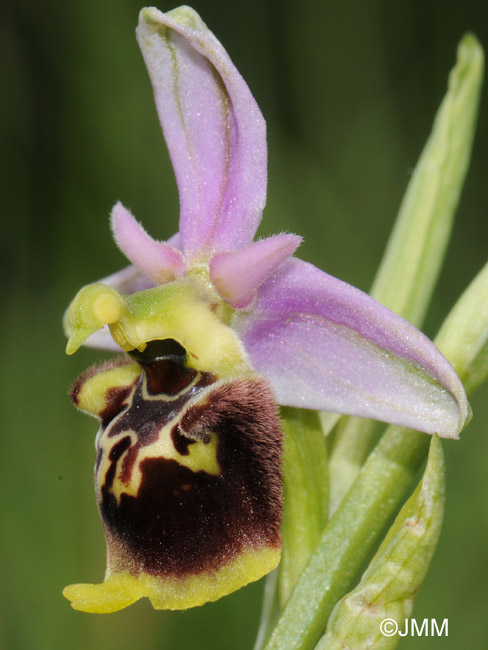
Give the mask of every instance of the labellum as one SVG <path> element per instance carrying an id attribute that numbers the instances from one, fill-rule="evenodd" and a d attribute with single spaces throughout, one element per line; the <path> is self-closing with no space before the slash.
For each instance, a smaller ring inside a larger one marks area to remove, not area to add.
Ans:
<path id="1" fill-rule="evenodd" d="M 71 399 L 78 408 L 99 418 L 95 475 L 97 499 L 108 548 L 107 576 L 103 585 L 72 585 L 64 591 L 77 609 L 99 613 L 115 611 L 144 596 L 148 596 L 155 608 L 183 609 L 214 600 L 268 573 L 279 562 L 282 487 L 280 469 L 281 447 L 280 422 L 272 391 L 266 381 L 250 369 L 234 377 L 189 367 L 187 350 L 172 338 L 142 342 L 125 357 L 90 369 L 76 381 L 71 391 Z"/>

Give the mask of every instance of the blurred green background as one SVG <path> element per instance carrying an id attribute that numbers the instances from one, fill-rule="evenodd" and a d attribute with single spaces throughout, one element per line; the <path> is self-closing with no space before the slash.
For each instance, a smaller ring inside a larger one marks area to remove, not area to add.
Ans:
<path id="1" fill-rule="evenodd" d="M 103 355 L 83 349 L 74 358 L 65 358 L 61 316 L 77 289 L 122 267 L 124 260 L 111 241 L 107 216 L 116 199 L 122 200 L 156 237 L 166 238 L 175 231 L 178 213 L 176 187 L 156 117 L 150 86 L 134 35 L 140 3 L 136 0 L 14 1 L 2 12 L 0 69 L 2 73 L 1 129 L 4 158 L 2 201 L 1 280 L 2 399 L 0 577 L 0 650 L 156 650 L 236 650 L 252 648 L 263 585 L 253 585 L 219 602 L 183 613 L 154 612 L 145 601 L 106 617 L 74 612 L 60 594 L 68 582 L 101 580 L 105 566 L 104 542 L 92 491 L 93 442 L 97 423 L 73 410 L 65 392 L 78 373 Z M 255 0 L 232 3 L 227 0 L 195 0 L 193 5 L 224 44 L 255 95 L 268 122 L 270 170 L 268 203 L 261 235 L 283 230 L 299 232 L 306 238 L 299 255 L 366 291 L 370 286 L 404 190 L 442 98 L 459 39 L 466 30 L 473 30 L 488 49 L 488 8 L 481 0 L 321 1 Z M 403 639 L 400 649 L 486 648 L 488 592 L 488 393 L 485 386 L 471 400 L 476 417 L 459 442 L 445 443 L 448 466 L 448 496 L 445 526 L 431 571 L 416 601 L 416 618 L 449 618 L 449 637 Z M 432 337 L 456 298 L 486 260 L 488 249 L 488 98 L 485 91 L 471 165 L 447 259 L 425 329 Z M 161 10 L 173 8 L 161 0 Z"/>

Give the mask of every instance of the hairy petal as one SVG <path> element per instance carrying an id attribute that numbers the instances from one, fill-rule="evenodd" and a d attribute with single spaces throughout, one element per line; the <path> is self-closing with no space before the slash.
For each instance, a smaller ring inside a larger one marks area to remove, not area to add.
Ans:
<path id="1" fill-rule="evenodd" d="M 149 278 L 156 284 L 163 284 L 184 275 L 184 260 L 181 252 L 166 243 L 156 241 L 147 233 L 143 227 L 119 201 L 111 211 L 111 226 L 116 243 L 125 256 Z"/>
<path id="2" fill-rule="evenodd" d="M 252 313 L 236 313 L 234 326 L 239 333 L 256 369 L 272 383 L 279 404 L 338 412 L 378 419 L 446 437 L 457 437 L 467 418 L 469 409 L 463 386 L 450 364 L 435 346 L 413 326 L 359 290 L 324 273 L 312 265 L 297 259 L 290 259 L 259 289 L 257 302 Z"/>
<path id="3" fill-rule="evenodd" d="M 181 7 L 165 14 L 154 8 L 141 10 L 137 36 L 152 82 L 157 109 L 177 179 L 181 206 L 180 227 L 183 252 L 188 260 L 204 261 L 214 252 L 234 250 L 250 243 L 260 222 L 266 198 L 267 158 L 265 123 L 258 107 L 247 86 L 220 43 L 208 29 L 195 11 L 187 7 Z"/>
<path id="4" fill-rule="evenodd" d="M 213 256 L 209 265 L 211 281 L 224 299 L 235 308 L 245 308 L 253 301 L 256 289 L 295 251 L 302 241 L 301 237 L 290 234 L 282 234 L 258 241 L 242 249 L 229 253 L 219 253 Z"/>

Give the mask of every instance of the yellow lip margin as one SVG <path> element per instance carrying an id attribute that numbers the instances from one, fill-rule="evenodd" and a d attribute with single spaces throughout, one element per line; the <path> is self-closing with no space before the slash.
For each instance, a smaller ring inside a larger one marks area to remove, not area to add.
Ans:
<path id="1" fill-rule="evenodd" d="M 145 597 L 149 598 L 154 609 L 182 610 L 214 601 L 264 576 L 278 565 L 280 558 L 280 549 L 268 546 L 255 549 L 247 549 L 214 572 L 180 577 L 158 577 L 142 572 L 138 575 L 132 575 L 128 572 L 115 572 L 108 575 L 102 584 L 75 584 L 64 588 L 63 595 L 70 601 L 73 608 L 83 612 L 104 614 L 118 611 Z"/>

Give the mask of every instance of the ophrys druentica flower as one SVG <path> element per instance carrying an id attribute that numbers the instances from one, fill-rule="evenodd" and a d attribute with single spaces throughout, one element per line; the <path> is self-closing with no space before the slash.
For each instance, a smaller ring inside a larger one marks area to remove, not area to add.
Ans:
<path id="1" fill-rule="evenodd" d="M 80 291 L 67 312 L 68 352 L 73 353 L 83 343 L 128 353 L 123 359 L 90 370 L 75 384 L 72 394 L 75 405 L 100 419 L 96 471 L 97 495 L 108 544 L 108 569 L 102 585 L 72 585 L 65 592 L 77 609 L 100 612 L 115 611 L 146 595 L 156 608 L 185 608 L 217 598 L 267 573 L 279 563 L 281 502 L 279 422 L 275 404 L 360 415 L 455 438 L 467 419 L 468 405 L 462 385 L 447 360 L 421 332 L 365 294 L 292 256 L 302 239 L 285 233 L 253 242 L 266 201 L 266 126 L 252 95 L 223 48 L 193 10 L 183 6 L 165 15 L 156 9 L 142 10 L 137 35 L 154 88 L 158 112 L 176 175 L 180 198 L 179 232 L 167 242 L 154 241 L 119 202 L 112 211 L 112 227 L 117 244 L 133 265 Z"/>

